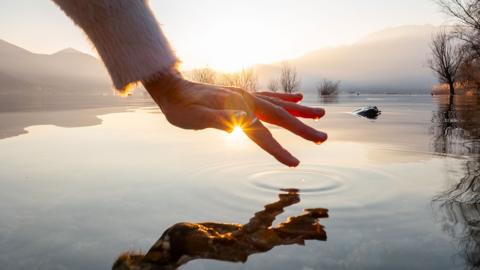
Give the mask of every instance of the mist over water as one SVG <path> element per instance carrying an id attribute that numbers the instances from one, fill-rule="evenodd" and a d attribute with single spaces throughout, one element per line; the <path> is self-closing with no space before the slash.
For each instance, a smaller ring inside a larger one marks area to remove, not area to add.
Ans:
<path id="1" fill-rule="evenodd" d="M 179 222 L 216 222 L 245 224 L 255 212 L 277 199 L 281 189 L 296 188 L 302 201 L 284 210 L 274 225 L 309 208 L 328 208 L 330 218 L 321 221 L 328 236 L 327 242 L 307 241 L 305 246 L 280 246 L 266 253 L 250 256 L 245 264 L 204 260 L 192 261 L 180 269 L 461 269 L 478 266 L 478 202 L 479 150 L 479 103 L 477 99 L 466 100 L 458 97 L 453 100 L 426 96 L 341 96 L 334 102 L 320 104 L 313 98 L 307 98 L 306 104 L 326 107 L 326 119 L 308 123 L 329 133 L 329 141 L 319 146 L 299 140 L 288 132 L 272 127 L 273 135 L 303 162 L 298 169 L 285 168 L 247 140 L 232 140 L 226 134 L 213 130 L 198 132 L 181 130 L 169 125 L 157 109 L 146 108 L 97 116 L 101 121 L 70 128 L 47 125 L 26 127 L 27 134 L 0 140 L 0 215 L 0 263 L 7 269 L 108 269 L 121 252 L 129 250 L 148 250 L 166 229 Z M 383 113 L 377 120 L 359 118 L 351 114 L 355 108 L 375 104 Z M 25 113 L 10 115 L 11 123 L 25 119 Z"/>

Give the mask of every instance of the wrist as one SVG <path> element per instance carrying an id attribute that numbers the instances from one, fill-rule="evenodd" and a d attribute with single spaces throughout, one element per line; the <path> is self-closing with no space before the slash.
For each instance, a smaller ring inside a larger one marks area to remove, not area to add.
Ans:
<path id="1" fill-rule="evenodd" d="M 184 80 L 182 76 L 178 70 L 174 68 L 167 71 L 160 72 L 152 76 L 147 79 L 141 82 L 157 104 L 161 105 L 166 98 L 173 97 L 180 87 L 180 86 Z"/>

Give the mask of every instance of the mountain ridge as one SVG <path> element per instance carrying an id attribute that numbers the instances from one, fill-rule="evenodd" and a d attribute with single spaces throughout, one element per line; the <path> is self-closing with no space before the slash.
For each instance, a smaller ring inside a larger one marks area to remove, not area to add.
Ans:
<path id="1" fill-rule="evenodd" d="M 303 82 L 303 89 L 307 91 L 314 91 L 317 84 L 325 78 L 342 81 L 342 90 L 347 91 L 372 92 L 382 92 L 429 93 L 432 85 L 436 83 L 436 78 L 426 65 L 430 52 L 429 43 L 433 34 L 438 31 L 438 27 L 428 25 L 414 26 L 408 26 L 392 27 L 384 30 L 372 33 L 352 44 L 335 47 L 328 47 L 309 52 L 297 58 L 288 61 L 291 65 L 295 66 Z M 266 84 L 270 78 L 278 77 L 281 63 L 275 63 L 268 65 L 257 65 L 257 71 L 263 79 L 262 84 Z"/>
<path id="2" fill-rule="evenodd" d="M 78 91 L 83 90 L 89 92 L 92 88 L 110 90 L 111 86 L 107 71 L 101 62 L 93 56 L 79 51 L 72 48 L 68 48 L 52 54 L 42 54 L 34 53 L 8 42 L 4 40 L 0 40 L 0 68 L 0 72 L 3 78 L 17 78 L 14 80 L 6 80 L 9 82 L 2 82 L 0 89 L 4 91 L 14 90 L 18 90 L 16 86 L 20 85 L 20 81 L 24 81 L 24 85 L 31 85 L 21 90 L 28 91 L 42 89 L 56 92 L 61 91 Z"/>
<path id="3" fill-rule="evenodd" d="M 313 93 L 317 84 L 325 78 L 342 81 L 342 89 L 346 91 L 375 92 L 417 92 L 428 93 L 431 87 L 436 81 L 432 73 L 426 66 L 427 59 L 429 54 L 429 44 L 431 37 L 439 28 L 431 25 L 406 25 L 408 26 L 392 27 L 372 33 L 352 44 L 335 47 L 327 47 L 309 52 L 297 58 L 288 60 L 296 68 L 302 81 L 302 90 Z M 0 75 L 1 85 L 0 91 L 7 91 L 25 87 L 25 91 L 33 89 L 49 89 L 53 91 L 83 91 L 95 93 L 93 91 L 111 92 L 111 83 L 107 72 L 100 60 L 91 55 L 72 48 L 66 48 L 52 54 L 37 54 L 0 39 Z M 280 63 L 254 65 L 260 78 L 260 85 L 265 86 L 271 78 L 277 78 L 280 73 Z"/>

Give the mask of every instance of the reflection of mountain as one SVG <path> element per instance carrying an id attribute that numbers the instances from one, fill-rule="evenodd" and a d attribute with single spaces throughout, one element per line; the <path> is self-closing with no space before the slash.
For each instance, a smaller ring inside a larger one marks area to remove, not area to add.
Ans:
<path id="1" fill-rule="evenodd" d="M 251 254 L 266 252 L 277 246 L 299 244 L 304 245 L 305 240 L 326 240 L 327 236 L 323 226 L 319 223 L 319 219 L 328 217 L 328 209 L 307 209 L 304 214 L 298 216 L 290 217 L 284 222 L 276 226 L 272 226 L 276 217 L 284 212 L 284 208 L 300 202 L 298 190 L 290 189 L 279 195 L 279 201 L 266 205 L 264 210 L 256 213 L 246 225 L 207 222 L 203 223 L 179 223 L 166 230 L 161 237 L 145 255 L 128 253 L 121 255 L 114 264 L 112 270 L 122 270 L 175 269 L 194 259 L 211 259 L 234 262 L 245 262 Z"/>
<path id="2" fill-rule="evenodd" d="M 480 99 L 476 97 L 443 97 L 439 99 L 439 109 L 435 112 L 432 121 L 433 147 L 437 153 L 460 155 L 468 157 L 463 167 L 464 175 L 448 189 L 436 197 L 434 201 L 438 205 L 442 223 L 446 232 L 454 238 L 464 258 L 469 269 L 480 269 L 480 263 Z"/>
<path id="3" fill-rule="evenodd" d="M 307 91 L 313 91 L 316 84 L 325 78 L 342 81 L 342 89 L 347 90 L 378 92 L 429 92 L 432 85 L 436 81 L 432 73 L 425 65 L 429 52 L 429 41 L 437 28 L 432 26 L 403 26 L 405 27 L 390 28 L 380 32 L 372 34 L 352 45 L 321 49 L 292 60 L 291 63 L 296 66 L 303 80 L 303 88 Z M 278 65 L 263 65 L 258 67 L 260 76 L 266 78 L 280 73 Z"/>
<path id="4" fill-rule="evenodd" d="M 66 49 L 51 55 L 35 54 L 4 41 L 0 40 L 0 112 L 26 112 L 17 114 L 0 114 L 0 139 L 26 133 L 25 128 L 32 125 L 51 124 L 62 126 L 80 126 L 98 124 L 102 121 L 96 116 L 105 112 L 125 111 L 125 106 L 139 106 L 152 105 L 152 101 L 144 91 L 136 91 L 135 96 L 126 98 L 121 98 L 114 95 L 107 72 L 99 60 L 91 56 L 72 49 Z M 76 109 L 84 109 L 81 114 L 72 112 Z M 45 111 L 42 113 L 28 113 L 32 111 Z"/>

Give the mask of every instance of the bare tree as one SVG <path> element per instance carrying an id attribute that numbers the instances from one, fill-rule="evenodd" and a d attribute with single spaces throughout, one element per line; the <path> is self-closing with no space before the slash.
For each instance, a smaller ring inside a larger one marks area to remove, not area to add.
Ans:
<path id="1" fill-rule="evenodd" d="M 443 12 L 453 18 L 457 21 L 457 27 L 455 31 L 456 37 L 465 42 L 465 45 L 470 51 L 475 53 L 473 56 L 480 59 L 480 0 L 435 0 L 436 3 L 442 8 Z"/>
<path id="2" fill-rule="evenodd" d="M 299 91 L 300 86 L 300 82 L 296 69 L 286 62 L 285 62 L 283 63 L 282 64 L 280 81 L 281 89 L 286 93 L 291 93 Z"/>
<path id="3" fill-rule="evenodd" d="M 243 69 L 242 71 L 235 73 L 229 73 L 223 74 L 221 80 L 219 84 L 227 86 L 231 86 L 241 88 L 248 91 L 254 92 L 257 90 L 258 84 L 258 78 L 254 70 L 252 69 Z"/>
<path id="4" fill-rule="evenodd" d="M 453 42 L 451 37 L 447 34 L 445 30 L 442 30 L 433 37 L 431 45 L 432 57 L 429 61 L 430 68 L 434 71 L 438 78 L 441 83 L 446 83 L 449 87 L 450 95 L 455 95 L 455 85 L 457 81 L 458 77 L 459 69 L 463 62 L 463 57 L 464 53 L 461 47 Z"/>
<path id="5" fill-rule="evenodd" d="M 479 15 L 480 7 L 480 0 L 434 0 L 442 9 L 446 14 L 451 16 L 455 18 L 462 24 L 473 29 L 480 30 L 480 13 Z"/>
<path id="6" fill-rule="evenodd" d="M 217 81 L 217 74 L 213 69 L 209 68 L 199 68 L 201 69 L 196 69 L 192 71 L 192 80 L 196 81 L 197 82 L 211 84 L 215 84 Z"/>
<path id="7" fill-rule="evenodd" d="M 340 81 L 333 81 L 326 79 L 324 79 L 317 87 L 317 92 L 319 96 L 334 96 L 338 95 L 339 91 Z"/>
<path id="8" fill-rule="evenodd" d="M 275 92 L 279 91 L 280 87 L 280 84 L 278 79 L 274 78 L 272 78 L 269 82 L 267 86 L 267 89 L 273 92 Z"/>

